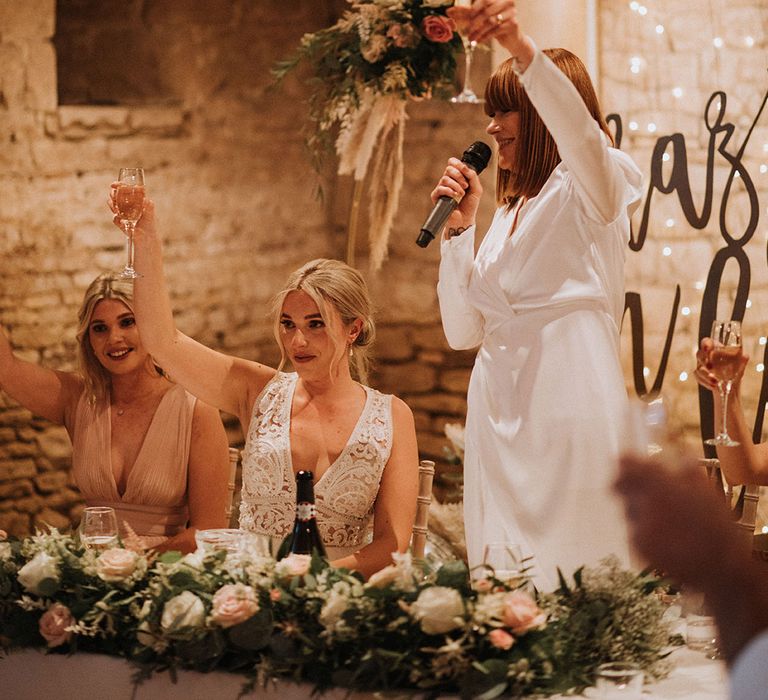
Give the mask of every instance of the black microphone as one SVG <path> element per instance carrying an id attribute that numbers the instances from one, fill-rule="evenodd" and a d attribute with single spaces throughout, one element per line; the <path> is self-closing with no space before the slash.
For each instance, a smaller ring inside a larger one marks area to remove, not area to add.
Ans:
<path id="1" fill-rule="evenodd" d="M 461 200 L 444 195 L 439 198 L 432 211 L 423 225 L 416 241 L 417 245 L 424 248 L 440 233 L 447 219 L 458 205 Z M 461 158 L 462 162 L 466 164 L 478 174 L 484 170 L 490 159 L 492 152 L 490 147 L 482 141 L 476 141 L 465 150 Z"/>

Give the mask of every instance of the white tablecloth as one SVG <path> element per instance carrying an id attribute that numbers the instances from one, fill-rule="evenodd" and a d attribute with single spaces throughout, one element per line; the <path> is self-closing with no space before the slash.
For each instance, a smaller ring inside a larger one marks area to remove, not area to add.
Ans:
<path id="1" fill-rule="evenodd" d="M 223 672 L 203 673 L 191 671 L 179 671 L 175 685 L 167 673 L 160 673 L 136 687 L 131 683 L 135 668 L 121 659 L 94 654 L 76 654 L 72 656 L 46 655 L 36 650 L 24 650 L 0 659 L 0 699 L 5 700 L 236 700 L 243 685 L 243 677 Z M 682 648 L 673 652 L 674 670 L 670 677 L 658 683 L 645 685 L 643 700 L 728 700 L 726 675 L 723 662 L 707 660 L 701 653 Z M 244 698 L 264 698 L 278 700 L 302 700 L 310 697 L 311 687 L 282 682 L 266 690 L 258 689 Z M 347 695 L 346 691 L 338 690 L 322 696 L 324 700 L 342 700 L 349 697 L 361 700 L 375 696 L 361 694 Z M 584 697 L 595 697 L 594 689 L 589 689 Z"/>

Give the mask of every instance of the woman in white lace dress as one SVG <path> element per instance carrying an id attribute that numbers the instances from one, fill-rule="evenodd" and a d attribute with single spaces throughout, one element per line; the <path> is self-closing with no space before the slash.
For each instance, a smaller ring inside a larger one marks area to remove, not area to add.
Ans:
<path id="1" fill-rule="evenodd" d="M 391 553 L 406 551 L 415 514 L 418 485 L 418 457 L 413 416 L 406 404 L 396 397 L 383 395 L 353 379 L 350 360 L 364 380 L 367 349 L 375 336 L 369 298 L 363 278 L 356 270 L 336 260 L 314 260 L 295 272 L 275 301 L 275 333 L 284 358 L 278 369 L 209 349 L 176 329 L 162 269 L 161 243 L 155 227 L 153 202 L 147 201 L 135 235 L 135 267 L 142 276 L 135 281 L 135 311 L 148 349 L 174 380 L 200 399 L 239 418 L 247 439 L 243 455 L 243 483 L 240 524 L 243 528 L 282 539 L 292 526 L 295 512 L 295 473 L 301 470 L 313 471 L 320 531 L 333 565 L 355 569 L 367 577 L 391 562 Z M 280 371 L 287 359 L 295 367 L 293 374 Z"/>

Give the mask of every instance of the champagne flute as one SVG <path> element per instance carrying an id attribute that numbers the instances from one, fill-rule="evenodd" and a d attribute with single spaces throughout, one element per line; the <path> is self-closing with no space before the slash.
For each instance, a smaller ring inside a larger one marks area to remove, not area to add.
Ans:
<path id="1" fill-rule="evenodd" d="M 459 11 L 454 10 L 453 18 L 457 25 L 464 49 L 465 65 L 462 90 L 459 94 L 450 99 L 452 103 L 459 103 L 478 104 L 484 101 L 477 96 L 471 86 L 471 75 L 472 61 L 477 42 L 469 39 L 467 35 L 472 0 L 455 0 L 454 4 L 454 8 L 463 8 Z"/>
<path id="2" fill-rule="evenodd" d="M 116 514 L 113 508 L 104 506 L 93 506 L 84 508 L 79 528 L 80 539 L 87 549 L 104 550 L 117 546 L 119 532 Z"/>
<path id="3" fill-rule="evenodd" d="M 733 381 L 737 374 L 741 360 L 742 336 L 740 322 L 733 320 L 725 321 L 715 320 L 712 327 L 711 336 L 714 346 L 709 355 L 709 360 L 712 374 L 718 379 L 718 390 L 722 405 L 722 423 L 720 433 L 715 437 L 705 441 L 707 445 L 736 446 L 740 444 L 728 435 L 726 422 L 727 404 Z"/>
<path id="4" fill-rule="evenodd" d="M 128 261 L 119 276 L 125 279 L 134 279 L 140 276 L 134 269 L 134 235 L 135 225 L 142 215 L 145 195 L 144 180 L 144 172 L 142 168 L 120 168 L 118 180 L 114 193 L 114 201 L 119 219 L 125 228 L 128 238 Z"/>

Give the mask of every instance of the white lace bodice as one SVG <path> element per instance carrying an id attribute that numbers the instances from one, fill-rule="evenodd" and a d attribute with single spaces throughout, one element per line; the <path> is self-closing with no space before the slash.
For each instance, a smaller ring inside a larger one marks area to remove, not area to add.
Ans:
<path id="1" fill-rule="evenodd" d="M 383 469 L 390 456 L 393 435 L 392 426 L 391 397 L 365 386 L 367 396 L 365 405 L 345 448 L 315 484 L 315 496 L 319 529 L 325 546 L 333 548 L 358 548 L 368 543 L 372 532 L 374 505 Z M 243 482 L 240 510 L 240 528 L 273 537 L 285 537 L 294 523 L 296 490 L 291 454 L 290 433 L 291 406 L 298 374 L 281 372 L 268 384 L 255 402 L 242 459 Z"/>

